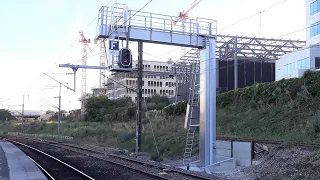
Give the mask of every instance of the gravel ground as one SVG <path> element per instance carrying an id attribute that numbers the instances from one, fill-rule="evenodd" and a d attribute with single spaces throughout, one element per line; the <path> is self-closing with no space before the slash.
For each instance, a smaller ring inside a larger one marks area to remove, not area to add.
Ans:
<path id="1" fill-rule="evenodd" d="M 226 173 L 228 179 L 243 180 L 268 179 L 272 180 L 277 179 L 287 180 L 300 179 L 320 179 L 320 153 L 319 148 L 305 147 L 289 147 L 281 145 L 279 146 L 275 146 L 265 153 L 255 159 L 260 163 L 250 167 L 244 168 L 240 168 Z"/>
<path id="2" fill-rule="evenodd" d="M 89 153 L 95 157 L 97 157 L 115 162 L 116 162 L 132 167 L 136 167 L 141 170 L 155 174 L 157 174 L 163 172 L 164 167 L 160 163 L 156 162 L 145 161 L 144 159 L 138 159 L 128 156 L 124 156 L 125 159 L 118 158 L 119 155 L 115 156 L 107 155 L 103 155 L 89 152 L 85 150 L 80 150 L 76 148 L 67 147 L 74 150 L 82 152 Z M 181 180 L 185 179 L 192 180 L 201 180 L 201 178 L 198 178 L 189 176 L 174 172 L 175 171 L 164 171 L 167 173 L 164 177 L 171 179 L 177 179 Z M 219 177 L 206 174 L 205 177 L 209 177 L 211 179 L 216 179 Z M 183 171 L 182 169 L 178 169 L 179 171 Z M 129 160 L 135 160 L 133 161 L 127 161 Z"/>

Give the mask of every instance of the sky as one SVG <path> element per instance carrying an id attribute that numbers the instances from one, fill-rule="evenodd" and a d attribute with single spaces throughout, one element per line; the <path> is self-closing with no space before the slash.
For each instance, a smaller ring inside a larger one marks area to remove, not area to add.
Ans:
<path id="1" fill-rule="evenodd" d="M 82 45 L 79 41 L 79 30 L 84 30 L 85 37 L 93 39 L 96 35 L 97 17 L 100 7 L 108 4 L 109 0 L 27 0 L 2 0 L 0 8 L 0 35 L 2 42 L 0 46 L 0 108 L 13 109 L 20 109 L 24 96 L 25 109 L 34 110 L 56 109 L 41 102 L 42 98 L 57 106 L 58 102 L 57 96 L 59 91 L 57 87 L 48 87 L 60 85 L 42 73 L 43 72 L 73 88 L 74 84 L 72 75 L 58 74 L 62 73 L 72 73 L 71 69 L 61 68 L 57 65 L 66 63 L 81 64 Z M 305 0 L 267 0 L 204 0 L 188 14 L 190 18 L 201 17 L 218 20 L 218 34 L 240 35 L 244 36 L 274 38 L 280 37 L 284 39 L 305 40 L 305 30 L 285 36 L 284 35 L 306 27 L 305 12 Z M 188 7 L 194 0 L 152 0 L 142 11 L 174 16 Z M 178 47 L 150 44 L 144 44 L 144 60 L 154 60 L 165 61 L 171 58 L 175 61 L 179 59 L 180 51 Z M 79 99 L 81 92 L 81 70 L 78 70 L 76 78 L 76 92 L 62 88 L 62 109 L 66 110 L 79 109 L 81 105 Z M 110 0 L 109 6 L 116 2 L 126 4 L 130 10 L 138 10 L 150 0 Z M 87 92 L 91 92 L 91 87 L 99 85 L 99 70 L 87 70 Z M 99 48 L 95 48 L 88 56 L 87 65 L 99 65 Z M 137 51 L 136 44 L 132 43 L 130 47 L 133 53 L 133 59 L 137 59 Z M 230 25 L 252 15 L 252 17 L 234 25 Z M 282 2 L 283 3 L 268 10 L 268 8 Z M 89 47 L 94 48 L 97 44 L 91 43 Z"/>

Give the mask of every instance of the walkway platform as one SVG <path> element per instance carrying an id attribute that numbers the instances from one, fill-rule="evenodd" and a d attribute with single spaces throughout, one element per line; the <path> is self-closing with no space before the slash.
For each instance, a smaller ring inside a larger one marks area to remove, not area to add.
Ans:
<path id="1" fill-rule="evenodd" d="M 0 139 L 0 180 L 45 180 L 47 179 L 40 169 L 39 169 L 27 155 L 14 145 L 12 143 L 5 141 L 7 140 Z"/>

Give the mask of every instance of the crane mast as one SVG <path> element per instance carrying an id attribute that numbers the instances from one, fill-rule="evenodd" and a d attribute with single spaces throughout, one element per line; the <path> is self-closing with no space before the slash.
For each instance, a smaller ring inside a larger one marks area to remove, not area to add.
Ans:
<path id="1" fill-rule="evenodd" d="M 86 96 L 86 77 L 87 77 L 86 73 L 86 69 L 84 67 L 82 70 L 82 78 L 81 99 L 81 117 L 84 117 L 85 110 Z M 89 48 L 90 39 L 86 39 L 82 30 L 79 31 L 79 32 L 81 39 L 78 41 L 81 42 L 83 44 L 82 53 L 82 65 L 87 65 L 87 54 L 88 54 L 87 50 L 88 48 L 90 52 L 92 51 L 90 47 Z"/>
<path id="2" fill-rule="evenodd" d="M 103 39 L 100 39 L 100 66 L 105 67 L 106 63 L 105 65 L 106 57 L 105 48 L 105 44 Z M 100 73 L 99 88 L 104 88 L 105 80 L 105 75 L 106 77 L 105 70 L 106 69 L 102 69 L 101 68 Z"/>
<path id="3" fill-rule="evenodd" d="M 202 0 L 195 0 L 187 9 L 182 12 L 180 12 L 178 17 L 175 21 L 174 19 L 174 24 L 177 24 L 177 22 L 181 22 L 181 29 L 183 33 L 185 32 L 186 28 L 185 23 L 186 25 L 186 18 L 188 17 L 188 13 L 192 11 L 191 10 L 195 8 Z M 183 57 L 186 53 L 186 49 L 185 47 L 181 47 L 181 57 Z"/>

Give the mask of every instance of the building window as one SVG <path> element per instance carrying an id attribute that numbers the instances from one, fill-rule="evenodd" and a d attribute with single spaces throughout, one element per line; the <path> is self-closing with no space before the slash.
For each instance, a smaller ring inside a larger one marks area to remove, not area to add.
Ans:
<path id="1" fill-rule="evenodd" d="M 310 4 L 310 15 L 314 15 L 315 13 L 319 12 L 320 8 L 320 1 L 318 0 L 315 1 Z"/>
<path id="2" fill-rule="evenodd" d="M 294 71 L 294 63 L 290 63 L 290 64 L 285 65 L 284 70 L 284 76 L 286 77 L 291 75 Z"/>
<path id="3" fill-rule="evenodd" d="M 315 57 L 315 69 L 320 69 L 320 57 Z"/>
<path id="4" fill-rule="evenodd" d="M 310 26 L 310 36 L 314 36 L 319 34 L 320 32 L 320 21 L 319 21 L 315 23 Z"/>
<path id="5" fill-rule="evenodd" d="M 298 63 L 298 69 L 303 69 L 301 70 L 306 69 L 310 69 L 310 59 L 308 58 L 304 58 L 306 59 L 299 60 Z"/>

